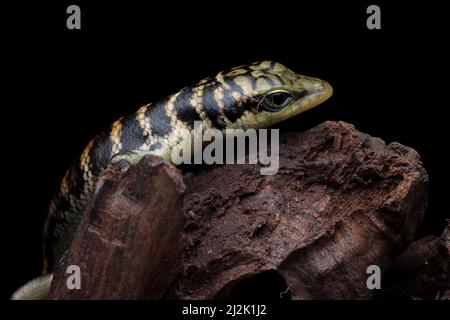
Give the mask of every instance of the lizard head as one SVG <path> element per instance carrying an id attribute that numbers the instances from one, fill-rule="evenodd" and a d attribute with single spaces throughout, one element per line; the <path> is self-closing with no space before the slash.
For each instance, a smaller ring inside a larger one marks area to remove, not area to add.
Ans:
<path id="1" fill-rule="evenodd" d="M 264 128 L 290 118 L 314 107 L 328 99 L 333 93 L 332 87 L 326 82 L 322 80 L 297 74 L 291 70 L 279 63 L 268 61 L 263 61 L 244 66 L 237 67 L 218 74 L 214 80 L 218 85 L 215 90 L 214 100 L 222 102 L 220 106 L 223 110 L 224 118 L 228 128 Z"/>

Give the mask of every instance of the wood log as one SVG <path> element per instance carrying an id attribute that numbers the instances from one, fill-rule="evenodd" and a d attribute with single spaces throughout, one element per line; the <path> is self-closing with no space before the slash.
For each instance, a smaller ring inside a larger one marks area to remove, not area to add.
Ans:
<path id="1" fill-rule="evenodd" d="M 184 220 L 182 213 L 182 193 L 185 188 L 180 173 L 175 167 L 156 157 L 146 157 L 136 165 L 130 167 L 124 173 L 119 167 L 111 167 L 100 177 L 92 202 L 85 215 L 79 230 L 70 248 L 55 271 L 49 299 L 156 299 L 161 298 L 180 270 L 184 243 L 182 239 Z M 70 265 L 80 266 L 81 289 L 69 289 L 67 285 L 69 275 L 65 272 Z"/>
<path id="2" fill-rule="evenodd" d="M 260 165 L 219 165 L 194 167 L 194 173 L 184 182 L 188 185 L 181 204 L 183 185 L 176 169 L 162 162 L 146 159 L 124 173 L 114 168 L 107 171 L 98 184 L 92 204 L 70 249 L 55 272 L 50 299 L 227 299 L 231 298 L 316 299 L 372 299 L 376 292 L 367 287 L 367 267 L 377 265 L 384 276 L 396 259 L 413 240 L 425 213 L 428 177 L 415 150 L 396 143 L 388 143 L 358 131 L 352 125 L 342 122 L 326 122 L 305 132 L 282 135 L 280 144 L 280 169 L 274 176 L 261 176 Z M 80 265 L 82 272 L 82 290 L 67 290 L 65 269 L 71 264 Z"/>
<path id="3" fill-rule="evenodd" d="M 446 283 L 446 287 L 438 294 L 437 298 L 441 300 L 450 300 L 450 219 L 448 219 L 446 228 L 442 234 L 440 238 L 441 257 L 443 257 L 443 265 L 447 268 L 443 270 L 447 272 L 446 273 L 441 281 Z"/>
<path id="4" fill-rule="evenodd" d="M 435 299 L 450 300 L 450 221 L 440 237 L 431 235 L 422 238 L 410 244 L 407 249 L 403 252 L 395 259 L 391 268 L 385 278 L 385 287 L 376 297 L 380 299 L 425 299 L 430 300 Z"/>
<path id="5" fill-rule="evenodd" d="M 371 265 L 379 265 L 382 275 L 390 268 L 395 257 L 403 251 L 412 240 L 422 220 L 426 207 L 427 174 L 416 151 L 397 143 L 387 144 L 382 140 L 357 131 L 352 125 L 342 122 L 326 122 L 306 132 L 283 135 L 280 148 L 280 169 L 275 176 L 261 176 L 259 165 L 227 165 L 207 167 L 185 182 L 187 186 L 183 210 L 187 218 L 185 230 L 189 245 L 188 251 L 184 259 L 183 273 L 167 294 L 165 298 L 194 299 L 264 298 L 321 299 L 371 299 L 375 291 L 367 287 L 367 268 Z"/>

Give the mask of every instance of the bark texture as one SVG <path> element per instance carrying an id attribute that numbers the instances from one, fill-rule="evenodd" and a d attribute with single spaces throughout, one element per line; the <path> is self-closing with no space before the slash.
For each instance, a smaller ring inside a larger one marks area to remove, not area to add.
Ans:
<path id="1" fill-rule="evenodd" d="M 277 299 L 370 299 L 376 297 L 376 290 L 367 289 L 367 268 L 374 264 L 380 268 L 382 277 L 399 263 L 398 257 L 413 240 L 426 210 L 428 178 L 416 151 L 397 143 L 388 143 L 358 131 L 352 125 L 342 122 L 325 122 L 303 133 L 281 135 L 280 148 L 280 166 L 277 175 L 267 176 L 260 175 L 260 165 L 229 165 L 201 166 L 185 180 L 186 188 L 182 202 L 183 184 L 176 169 L 155 158 L 146 158 L 125 172 L 112 168 L 103 176 L 76 239 L 56 272 L 51 295 L 53 299 L 121 298 L 126 299 L 203 299 L 254 298 L 261 297 Z M 83 271 L 82 290 L 67 290 L 65 268 L 71 264 L 79 265 Z"/>
<path id="2" fill-rule="evenodd" d="M 426 207 L 427 174 L 416 151 L 397 143 L 386 144 L 382 140 L 357 131 L 352 125 L 342 122 L 326 122 L 306 132 L 282 135 L 280 150 L 280 168 L 275 176 L 261 176 L 259 165 L 226 165 L 207 168 L 186 181 L 188 187 L 183 210 L 187 218 L 185 229 L 189 245 L 182 274 L 172 289 L 170 297 L 185 299 L 201 299 L 255 296 L 278 298 L 288 296 L 294 299 L 370 299 L 376 291 L 367 289 L 367 266 L 378 265 L 383 273 L 389 269 L 394 259 L 412 240 L 422 220 Z"/>
<path id="3" fill-rule="evenodd" d="M 112 167 L 104 173 L 97 185 L 93 200 L 85 215 L 79 231 L 70 248 L 55 271 L 49 299 L 160 299 L 167 289 L 181 269 L 181 260 L 184 248 L 183 233 L 184 218 L 182 214 L 182 194 L 185 188 L 179 170 L 156 157 L 146 157 L 136 165 L 123 172 L 119 167 Z M 69 275 L 65 272 L 70 265 L 80 266 L 81 288 L 71 290 L 66 286 Z"/>

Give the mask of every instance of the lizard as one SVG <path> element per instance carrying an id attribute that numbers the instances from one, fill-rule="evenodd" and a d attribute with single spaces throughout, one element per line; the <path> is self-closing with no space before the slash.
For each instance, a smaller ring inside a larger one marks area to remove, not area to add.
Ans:
<path id="1" fill-rule="evenodd" d="M 54 196 L 50 204 L 44 228 L 43 244 L 44 252 L 43 275 L 28 282 L 13 293 L 11 299 L 44 299 L 48 294 L 52 279 L 52 271 L 65 251 L 68 249 L 93 193 L 97 179 L 110 164 L 120 162 L 135 163 L 146 155 L 157 155 L 170 162 L 171 151 L 186 138 L 194 139 L 194 121 L 201 121 L 203 129 L 214 128 L 223 131 L 230 129 L 266 128 L 297 115 L 322 103 L 333 94 L 333 89 L 329 83 L 319 79 L 298 74 L 280 63 L 271 61 L 261 61 L 247 65 L 235 67 L 218 73 L 215 77 L 210 77 L 202 80 L 193 86 L 185 88 L 156 102 L 145 105 L 133 113 L 119 119 L 89 142 L 81 154 L 68 169 L 61 182 L 59 190 Z"/>

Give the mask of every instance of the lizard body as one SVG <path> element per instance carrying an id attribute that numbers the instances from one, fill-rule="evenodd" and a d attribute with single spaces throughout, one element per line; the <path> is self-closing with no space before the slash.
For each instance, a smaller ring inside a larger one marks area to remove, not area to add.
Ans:
<path id="1" fill-rule="evenodd" d="M 278 62 L 264 61 L 230 69 L 219 73 L 215 77 L 204 79 L 194 86 L 185 88 L 155 103 L 143 106 L 133 113 L 118 120 L 88 143 L 81 155 L 68 170 L 63 179 L 59 190 L 51 201 L 44 229 L 44 267 L 42 281 L 33 280 L 14 293 L 12 299 L 43 298 L 43 293 L 48 292 L 51 280 L 50 273 L 70 244 L 92 195 L 98 177 L 111 162 L 119 161 L 134 162 L 149 154 L 157 155 L 169 161 L 172 149 L 188 135 L 193 139 L 194 121 L 201 121 L 203 129 L 215 128 L 221 130 L 233 128 L 245 129 L 252 128 L 264 128 L 294 116 L 320 104 L 332 95 L 332 88 L 327 82 L 314 78 L 298 75 Z"/>

